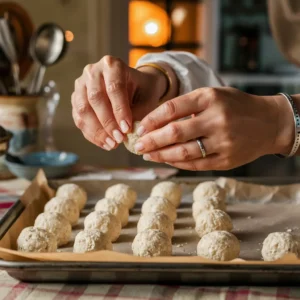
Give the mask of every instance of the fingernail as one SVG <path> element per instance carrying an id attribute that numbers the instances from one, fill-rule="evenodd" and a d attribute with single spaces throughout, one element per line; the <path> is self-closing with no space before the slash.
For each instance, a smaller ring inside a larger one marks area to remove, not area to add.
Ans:
<path id="1" fill-rule="evenodd" d="M 123 139 L 123 136 L 119 130 L 114 130 L 113 133 L 113 135 L 118 144 L 122 143 Z"/>
<path id="2" fill-rule="evenodd" d="M 151 161 L 151 156 L 148 154 L 144 154 L 143 157 L 144 160 L 147 161 Z"/>
<path id="3" fill-rule="evenodd" d="M 120 123 L 120 126 L 123 133 L 127 133 L 129 129 L 129 127 L 126 121 L 124 120 L 123 119 Z"/>
<path id="4" fill-rule="evenodd" d="M 134 148 L 136 152 L 140 151 L 144 149 L 144 147 L 143 143 L 139 142 L 135 144 Z"/>
<path id="5" fill-rule="evenodd" d="M 111 148 L 113 148 L 115 145 L 115 141 L 114 141 L 109 137 L 107 137 L 106 140 L 105 139 L 107 145 Z"/>
<path id="6" fill-rule="evenodd" d="M 142 136 L 145 132 L 145 130 L 144 126 L 139 126 L 137 130 L 137 134 L 138 136 Z"/>
<path id="7" fill-rule="evenodd" d="M 106 151 L 110 151 L 111 149 L 111 147 L 105 144 L 104 143 L 103 147 Z"/>

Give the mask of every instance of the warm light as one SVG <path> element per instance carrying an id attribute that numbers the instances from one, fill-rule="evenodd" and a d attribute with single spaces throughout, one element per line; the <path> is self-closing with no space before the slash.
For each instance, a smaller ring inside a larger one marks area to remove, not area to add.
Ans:
<path id="1" fill-rule="evenodd" d="M 138 45 L 157 47 L 161 46 L 167 43 L 169 39 L 171 31 L 170 22 L 169 18 L 165 10 L 160 7 L 159 6 L 147 1 L 130 1 L 129 10 L 129 41 L 133 46 Z"/>
<path id="2" fill-rule="evenodd" d="M 174 26 L 179 27 L 184 21 L 187 15 L 187 10 L 185 8 L 181 7 L 176 7 L 172 12 L 171 18 L 174 25 Z"/>
<path id="3" fill-rule="evenodd" d="M 72 31 L 66 30 L 65 33 L 65 38 L 67 42 L 72 42 L 74 38 L 74 35 Z"/>
<path id="4" fill-rule="evenodd" d="M 154 35 L 158 32 L 159 28 L 157 23 L 152 21 L 150 21 L 146 23 L 144 27 L 145 32 L 149 35 Z"/>

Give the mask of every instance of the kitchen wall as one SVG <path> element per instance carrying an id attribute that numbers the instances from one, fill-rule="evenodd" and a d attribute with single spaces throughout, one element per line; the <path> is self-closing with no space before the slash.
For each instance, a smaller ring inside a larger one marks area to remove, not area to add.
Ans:
<path id="1" fill-rule="evenodd" d="M 118 56 L 127 61 L 128 45 L 127 20 L 128 16 L 127 11 L 127 0 L 45 0 L 41 1 L 31 0 L 16 0 L 16 2 L 22 5 L 28 12 L 31 16 L 36 26 L 45 22 L 55 22 L 62 26 L 65 30 L 71 30 L 74 34 L 75 38 L 69 45 L 69 49 L 65 58 L 58 64 L 48 69 L 46 75 L 46 80 L 54 79 L 58 84 L 61 92 L 61 99 L 55 119 L 54 131 L 57 147 L 62 150 L 71 151 L 75 152 L 80 155 L 82 162 L 114 167 L 121 166 L 126 166 L 130 164 L 139 164 L 142 158 L 133 158 L 123 147 L 111 152 L 107 152 L 100 149 L 86 141 L 74 125 L 72 119 L 70 97 L 73 90 L 74 80 L 81 74 L 83 69 L 86 64 L 96 62 L 106 54 L 110 54 Z"/>

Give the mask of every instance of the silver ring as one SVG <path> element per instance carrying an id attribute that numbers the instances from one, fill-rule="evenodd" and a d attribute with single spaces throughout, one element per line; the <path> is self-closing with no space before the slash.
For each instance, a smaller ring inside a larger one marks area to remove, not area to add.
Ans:
<path id="1" fill-rule="evenodd" d="M 198 143 L 200 150 L 202 154 L 202 157 L 205 158 L 206 156 L 206 151 L 204 146 L 200 138 L 196 139 L 197 144 Z"/>

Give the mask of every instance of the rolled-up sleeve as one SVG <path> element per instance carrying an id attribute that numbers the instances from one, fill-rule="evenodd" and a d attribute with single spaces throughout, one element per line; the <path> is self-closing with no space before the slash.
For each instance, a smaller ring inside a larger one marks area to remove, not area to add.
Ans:
<path id="1" fill-rule="evenodd" d="M 224 85 L 221 79 L 217 75 L 210 67 L 207 63 L 195 55 L 188 52 L 167 51 L 160 53 L 150 53 L 145 55 L 138 61 L 137 66 L 147 63 L 157 63 L 161 62 L 168 63 L 172 68 L 176 74 L 178 79 L 180 83 L 180 95 L 188 93 L 198 88 L 205 87 L 219 87 Z"/>

